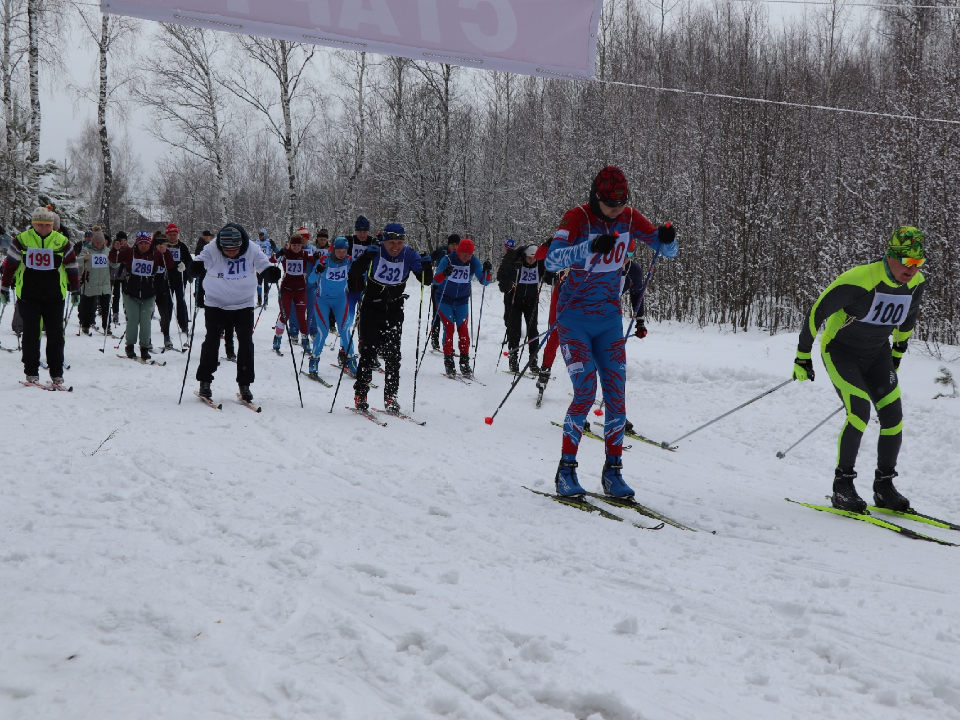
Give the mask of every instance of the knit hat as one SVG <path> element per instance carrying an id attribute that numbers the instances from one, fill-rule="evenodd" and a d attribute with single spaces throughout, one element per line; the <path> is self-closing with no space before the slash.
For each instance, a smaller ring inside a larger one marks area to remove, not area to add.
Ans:
<path id="1" fill-rule="evenodd" d="M 172 233 L 174 232 L 179 233 L 179 229 L 177 225 L 173 223 L 171 223 L 167 225 L 165 229 L 165 233 Z"/>
<path id="2" fill-rule="evenodd" d="M 606 204 L 613 204 L 618 205 L 625 204 L 629 199 L 629 187 L 625 176 L 622 170 L 615 166 L 607 166 L 600 171 L 593 182 L 591 190 L 591 199 L 602 201 Z"/>
<path id="3" fill-rule="evenodd" d="M 106 239 L 103 232 L 101 227 L 99 225 L 95 225 L 91 234 L 91 242 L 99 241 L 106 243 Z"/>
<path id="4" fill-rule="evenodd" d="M 533 245 L 529 245 L 524 252 L 527 257 L 535 257 L 537 252 L 537 246 Z"/>
<path id="5" fill-rule="evenodd" d="M 361 215 L 355 220 L 355 231 L 369 231 L 370 227 L 370 222 L 365 216 Z"/>
<path id="6" fill-rule="evenodd" d="M 305 226 L 301 225 L 296 232 L 305 240 L 309 240 L 311 234 L 309 230 Z"/>
<path id="7" fill-rule="evenodd" d="M 52 211 L 45 207 L 38 207 L 32 212 L 31 222 L 38 223 L 54 223 L 56 219 L 56 215 Z"/>
<path id="8" fill-rule="evenodd" d="M 460 241 L 457 250 L 458 253 L 464 253 L 473 254 L 475 251 L 475 246 L 474 242 L 470 239 L 464 239 Z"/>
<path id="9" fill-rule="evenodd" d="M 333 249 L 349 249 L 349 241 L 344 237 L 340 236 L 335 239 L 333 245 Z"/>
<path id="10" fill-rule="evenodd" d="M 461 238 L 459 234 L 449 234 L 447 241 L 447 245 L 454 244 L 458 244 L 461 242 Z"/>
<path id="11" fill-rule="evenodd" d="M 516 244 L 513 238 L 507 238 L 503 244 L 505 250 L 510 250 L 514 249 Z"/>
<path id="12" fill-rule="evenodd" d="M 123 239 L 124 240 L 128 239 L 127 233 L 124 231 L 119 231 L 116 233 L 115 240 L 119 240 Z"/>
<path id="13" fill-rule="evenodd" d="M 329 238 L 329 231 L 325 228 L 321 228 L 317 233 L 317 237 L 325 237 Z"/>
<path id="14" fill-rule="evenodd" d="M 888 243 L 886 256 L 899 259 L 910 258 L 920 260 L 925 259 L 923 244 L 924 238 L 923 232 L 914 226 L 903 226 L 894 231 Z"/>
<path id="15" fill-rule="evenodd" d="M 135 243 L 146 242 L 152 244 L 152 236 L 147 232 L 142 230 L 138 231 L 135 237 Z"/>
<path id="16" fill-rule="evenodd" d="M 384 236 L 391 234 L 403 237 L 405 236 L 405 230 L 403 226 L 399 223 L 388 223 L 383 230 Z"/>

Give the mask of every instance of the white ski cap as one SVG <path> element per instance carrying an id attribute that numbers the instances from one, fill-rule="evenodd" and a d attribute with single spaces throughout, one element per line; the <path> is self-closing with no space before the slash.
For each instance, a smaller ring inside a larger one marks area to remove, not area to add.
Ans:
<path id="1" fill-rule="evenodd" d="M 526 248 L 525 253 L 526 257 L 535 257 L 537 251 L 537 247 L 535 245 L 531 245 Z"/>

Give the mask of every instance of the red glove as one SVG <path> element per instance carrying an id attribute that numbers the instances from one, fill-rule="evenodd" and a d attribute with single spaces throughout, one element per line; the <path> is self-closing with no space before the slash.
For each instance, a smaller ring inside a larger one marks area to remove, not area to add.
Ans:
<path id="1" fill-rule="evenodd" d="M 549 242 L 538 247 L 536 252 L 535 259 L 538 261 L 543 261 L 547 256 L 549 249 Z"/>
<path id="2" fill-rule="evenodd" d="M 444 282 L 446 278 L 442 273 L 437 273 L 434 278 L 434 283 L 438 284 Z"/>

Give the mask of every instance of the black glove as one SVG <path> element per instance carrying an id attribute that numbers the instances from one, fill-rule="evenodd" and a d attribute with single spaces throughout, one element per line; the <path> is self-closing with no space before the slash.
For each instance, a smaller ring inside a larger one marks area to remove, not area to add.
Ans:
<path id="1" fill-rule="evenodd" d="M 602 234 L 594 239 L 591 244 L 591 252 L 601 254 L 605 254 L 611 251 L 614 247 L 617 240 L 617 236 L 610 234 Z"/>
<path id="2" fill-rule="evenodd" d="M 808 379 L 812 382 L 815 381 L 815 374 L 811 358 L 804 358 L 796 357 L 794 365 L 793 379 L 801 382 Z"/>
<path id="3" fill-rule="evenodd" d="M 279 266 L 273 265 L 265 270 L 265 276 L 267 280 L 271 283 L 279 283 L 282 277 L 282 272 Z"/>
<path id="4" fill-rule="evenodd" d="M 205 266 L 203 262 L 199 260 L 193 260 L 190 265 L 190 273 L 195 277 L 199 278 L 205 276 Z"/>
<path id="5" fill-rule="evenodd" d="M 646 328 L 642 319 L 639 319 L 636 325 L 635 336 L 641 339 L 645 338 L 647 336 L 648 332 Z"/>
<path id="6" fill-rule="evenodd" d="M 676 239 L 676 231 L 670 222 L 657 228 L 658 234 L 658 241 L 662 244 L 671 244 Z"/>
<path id="7" fill-rule="evenodd" d="M 492 262 L 488 260 L 483 262 L 482 267 L 485 272 L 491 272 L 493 268 Z"/>

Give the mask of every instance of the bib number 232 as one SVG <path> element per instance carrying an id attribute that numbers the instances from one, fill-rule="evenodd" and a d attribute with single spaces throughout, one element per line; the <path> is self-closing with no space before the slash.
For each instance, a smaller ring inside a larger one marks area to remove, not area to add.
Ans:
<path id="1" fill-rule="evenodd" d="M 403 270 L 403 264 L 399 263 L 392 263 L 381 261 L 378 266 L 377 271 L 374 278 L 383 284 L 390 285 L 394 285 L 399 283 L 401 279 Z"/>

